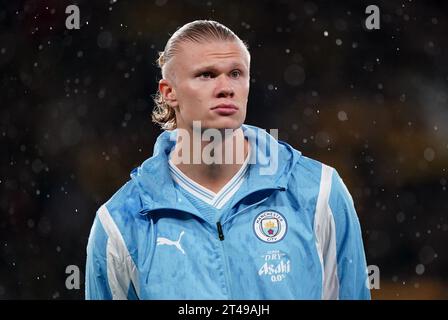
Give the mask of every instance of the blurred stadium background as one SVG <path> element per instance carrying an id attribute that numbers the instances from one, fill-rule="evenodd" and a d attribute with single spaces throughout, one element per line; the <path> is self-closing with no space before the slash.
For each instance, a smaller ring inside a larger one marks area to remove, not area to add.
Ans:
<path id="1" fill-rule="evenodd" d="M 448 239 L 447 169 L 448 165 L 448 3 L 441 1 L 406 0 L 398 1 L 227 1 L 165 0 L 33 1 L 2 1 L 0 14 L 0 299 L 84 299 L 83 283 L 80 290 L 67 290 L 65 286 L 65 267 L 75 265 L 84 268 L 87 239 L 96 209 L 128 179 L 131 170 L 152 154 L 153 143 L 160 131 L 150 120 L 152 101 L 160 75 L 155 63 L 157 55 L 176 28 L 194 19 L 214 19 L 228 26 L 249 44 L 252 57 L 250 94 L 247 122 L 266 129 L 278 128 L 280 137 L 308 156 L 336 167 L 352 193 L 361 223 L 368 264 L 379 266 L 381 273 L 381 288 L 372 292 L 373 299 L 448 299 L 448 254 L 445 246 Z M 380 30 L 367 30 L 364 25 L 366 6 L 376 4 L 382 13 Z M 66 30 L 65 7 L 77 3 L 81 14 L 81 30 Z"/>

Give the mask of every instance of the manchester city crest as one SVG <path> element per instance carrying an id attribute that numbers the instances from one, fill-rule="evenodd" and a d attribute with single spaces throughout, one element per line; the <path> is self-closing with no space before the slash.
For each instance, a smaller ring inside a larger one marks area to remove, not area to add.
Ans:
<path id="1" fill-rule="evenodd" d="M 285 236 L 287 229 L 287 223 L 285 218 L 280 213 L 273 211 L 264 211 L 256 216 L 255 220 L 253 225 L 255 233 L 259 239 L 265 242 L 274 243 L 280 241 Z"/>

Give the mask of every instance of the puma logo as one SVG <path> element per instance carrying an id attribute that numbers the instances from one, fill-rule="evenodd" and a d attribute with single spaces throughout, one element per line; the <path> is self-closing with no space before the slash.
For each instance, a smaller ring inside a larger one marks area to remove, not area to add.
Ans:
<path id="1" fill-rule="evenodd" d="M 180 234 L 179 239 L 176 241 L 171 240 L 163 237 L 158 237 L 157 240 L 157 245 L 173 245 L 180 251 L 185 255 L 186 254 L 180 244 L 181 239 L 185 232 L 183 230 Z"/>

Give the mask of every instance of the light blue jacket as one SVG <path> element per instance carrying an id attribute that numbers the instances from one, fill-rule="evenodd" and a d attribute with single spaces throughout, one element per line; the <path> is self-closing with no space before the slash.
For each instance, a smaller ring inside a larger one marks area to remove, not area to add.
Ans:
<path id="1" fill-rule="evenodd" d="M 350 195 L 339 175 L 333 168 L 306 157 L 286 143 L 278 141 L 262 129 L 243 124 L 243 131 L 251 146 L 251 160 L 246 179 L 226 207 L 220 210 L 210 206 L 198 210 L 173 181 L 168 168 L 169 153 L 175 144 L 176 131 L 165 131 L 157 139 L 153 156 L 131 172 L 131 179 L 98 210 L 90 234 L 87 249 L 86 278 L 86 299 L 371 299 L 367 281 L 367 269 L 359 221 Z M 268 167 L 276 169 L 269 172 Z"/>

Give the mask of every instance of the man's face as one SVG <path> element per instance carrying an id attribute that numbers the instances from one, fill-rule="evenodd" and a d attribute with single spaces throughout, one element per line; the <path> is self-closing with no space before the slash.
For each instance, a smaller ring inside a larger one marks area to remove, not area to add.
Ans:
<path id="1" fill-rule="evenodd" d="M 250 76 L 249 72 L 250 58 L 243 45 L 236 41 L 213 41 L 206 43 L 182 42 L 180 49 L 169 63 L 168 68 L 169 79 L 164 79 L 160 81 L 159 87 L 165 99 L 176 111 L 177 128 L 191 130 L 194 121 L 201 121 L 201 128 L 236 129 L 242 125 L 245 119 L 249 90 L 249 84 Z"/>

